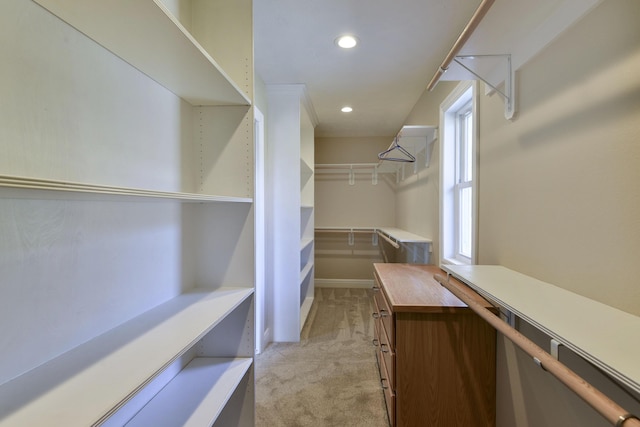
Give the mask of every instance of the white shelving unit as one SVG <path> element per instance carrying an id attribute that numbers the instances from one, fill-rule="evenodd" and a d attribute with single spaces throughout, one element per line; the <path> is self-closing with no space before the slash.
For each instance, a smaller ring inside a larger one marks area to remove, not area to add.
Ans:
<path id="1" fill-rule="evenodd" d="M 8 0 L 1 5 L 0 25 L 7 34 L 0 42 L 11 78 L 3 78 L 0 85 L 6 107 L 0 120 L 0 219 L 2 279 L 0 283 L 0 323 L 11 326 L 0 332 L 3 354 L 0 364 L 0 426 L 30 425 L 103 426 L 142 425 L 254 426 L 254 335 L 253 116 L 252 1 L 192 1 L 120 0 L 115 2 L 52 0 Z"/>
<path id="2" fill-rule="evenodd" d="M 301 117 L 300 142 L 300 160 L 301 164 L 300 187 L 301 208 L 300 229 L 301 248 L 300 255 L 301 264 L 300 287 L 300 313 L 299 328 L 301 332 L 310 311 L 314 298 L 315 287 L 314 278 L 314 261 L 315 256 L 314 231 L 314 137 L 315 118 L 313 121 L 308 110 L 312 108 L 308 106 L 303 109 Z"/>
<path id="3" fill-rule="evenodd" d="M 269 239 L 273 266 L 272 287 L 274 291 L 273 336 L 275 341 L 295 342 L 300 340 L 300 333 L 312 305 L 314 293 L 314 128 L 317 122 L 313 108 L 302 85 L 273 85 L 267 87 L 269 110 L 269 143 L 272 149 L 270 169 L 272 186 L 269 190 L 273 208 L 272 219 L 272 234 Z"/>

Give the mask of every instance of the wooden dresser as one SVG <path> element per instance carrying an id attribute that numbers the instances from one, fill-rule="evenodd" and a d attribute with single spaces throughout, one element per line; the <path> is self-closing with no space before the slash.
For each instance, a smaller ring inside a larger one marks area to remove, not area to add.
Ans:
<path id="1" fill-rule="evenodd" d="M 436 266 L 411 264 L 378 264 L 374 265 L 376 285 L 374 291 L 375 344 L 382 385 L 391 426 L 456 427 L 495 426 L 495 353 L 496 333 L 494 329 L 434 279 L 433 274 L 447 275 Z M 478 300 L 490 309 L 490 304 L 478 295 Z"/>

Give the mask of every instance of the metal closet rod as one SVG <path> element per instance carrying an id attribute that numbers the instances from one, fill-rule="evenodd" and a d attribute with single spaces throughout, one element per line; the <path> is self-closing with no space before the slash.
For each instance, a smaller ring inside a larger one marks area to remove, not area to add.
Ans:
<path id="1" fill-rule="evenodd" d="M 463 289 L 461 285 L 451 281 L 441 275 L 436 274 L 433 278 L 466 304 L 476 313 L 502 334 L 531 356 L 536 364 L 546 371 L 550 373 L 593 408 L 612 424 L 617 427 L 640 427 L 640 419 L 629 413 L 570 369 L 516 330 L 503 321 L 497 316 L 477 302 Z"/>
<path id="2" fill-rule="evenodd" d="M 496 0 L 483 0 L 478 7 L 449 52 L 429 83 L 427 88 L 430 92 L 434 88 L 442 76 L 458 53 L 471 36 L 494 2 Z"/>

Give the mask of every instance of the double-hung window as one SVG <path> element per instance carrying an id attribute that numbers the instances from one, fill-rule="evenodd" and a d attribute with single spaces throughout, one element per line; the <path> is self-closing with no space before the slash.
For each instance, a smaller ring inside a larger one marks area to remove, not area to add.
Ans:
<path id="1" fill-rule="evenodd" d="M 473 82 L 462 82 L 441 105 L 441 157 L 440 161 L 441 175 L 441 216 L 441 263 L 469 264 L 475 263 L 477 190 L 476 189 L 476 138 L 477 104 L 474 96 L 477 84 Z"/>
<path id="2" fill-rule="evenodd" d="M 455 222 L 454 227 L 455 234 L 454 239 L 454 250 L 456 258 L 467 263 L 471 262 L 473 241 L 472 234 L 472 226 L 473 216 L 472 212 L 473 176 L 473 112 L 471 100 L 463 108 L 456 112 L 456 123 L 455 146 L 456 153 L 455 166 L 454 203 Z"/>

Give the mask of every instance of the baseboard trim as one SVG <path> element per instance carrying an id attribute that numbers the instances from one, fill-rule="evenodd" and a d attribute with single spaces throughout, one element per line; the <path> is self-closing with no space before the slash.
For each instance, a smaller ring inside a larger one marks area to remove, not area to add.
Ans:
<path id="1" fill-rule="evenodd" d="M 314 286 L 322 288 L 364 288 L 369 289 L 373 287 L 374 281 L 366 279 L 324 279 L 314 278 Z"/>

